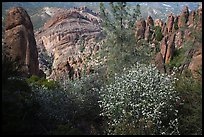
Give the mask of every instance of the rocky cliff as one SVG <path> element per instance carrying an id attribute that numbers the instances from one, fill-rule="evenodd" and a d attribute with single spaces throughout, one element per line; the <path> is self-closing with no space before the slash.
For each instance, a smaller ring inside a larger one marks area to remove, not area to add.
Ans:
<path id="1" fill-rule="evenodd" d="M 98 15 L 91 10 L 86 7 L 81 7 L 79 8 L 75 8 L 67 10 L 66 9 L 56 14 L 49 20 L 45 24 L 43 28 L 39 31 L 35 33 L 36 38 L 39 51 L 39 56 L 40 68 L 44 70 L 48 78 L 54 79 L 58 79 L 64 76 L 68 75 L 70 79 L 81 77 L 82 73 L 90 73 L 94 64 L 91 59 L 94 54 L 99 50 L 100 46 L 96 41 L 102 38 L 100 23 L 101 21 Z M 48 58 L 53 58 L 51 62 L 45 60 L 45 51 L 47 54 Z"/>
<path id="2" fill-rule="evenodd" d="M 88 74 L 92 71 L 95 64 L 94 60 L 94 56 L 100 48 L 100 44 L 96 41 L 103 38 L 101 31 L 100 22 L 101 22 L 100 18 L 97 13 L 91 10 L 86 7 L 79 7 L 81 8 L 61 9 L 58 13 L 57 11 L 53 14 L 51 19 L 47 21 L 41 29 L 35 33 L 36 38 L 39 52 L 39 56 L 40 68 L 47 74 L 47 78 L 56 79 L 62 78 L 64 76 L 69 76 L 70 79 L 79 78 L 83 74 Z M 135 36 L 138 42 L 143 39 L 155 48 L 158 46 L 160 51 L 154 59 L 155 59 L 156 66 L 164 72 L 166 71 L 164 66 L 169 64 L 174 57 L 175 50 L 182 48 L 187 41 L 195 41 L 195 36 L 192 35 L 192 29 L 198 31 L 202 31 L 202 7 L 195 11 L 189 12 L 188 7 L 184 7 L 180 15 L 176 16 L 171 13 L 168 15 L 167 22 L 164 22 L 160 19 L 153 20 L 151 16 L 148 16 L 146 20 L 142 18 L 135 23 Z M 158 41 L 156 37 L 158 32 L 155 29 L 156 26 L 160 27 L 162 36 L 161 41 Z M 189 68 L 195 68 L 194 66 Z M 192 65 L 196 63 L 191 63 Z"/>
<path id="3" fill-rule="evenodd" d="M 163 72 L 165 72 L 164 67 L 166 63 L 167 66 L 174 57 L 175 50 L 186 47 L 185 44 L 192 42 L 193 44 L 198 46 L 191 47 L 193 51 L 191 57 L 192 59 L 190 63 L 188 63 L 189 67 L 188 67 L 193 73 L 199 65 L 200 66 L 202 67 L 202 60 L 201 62 L 202 56 L 202 41 L 197 40 L 199 39 L 197 38 L 202 36 L 202 7 L 203 6 L 199 7 L 197 11 L 192 10 L 190 13 L 189 10 L 187 6 L 185 6 L 182 11 L 180 15 L 177 16 L 170 13 L 167 19 L 167 22 L 163 22 L 160 18 L 155 20 L 153 25 L 151 25 L 153 21 L 151 17 L 152 16 L 148 16 L 146 20 L 143 19 L 136 22 L 136 29 L 135 33 L 136 39 L 140 40 L 141 39 L 145 39 L 147 43 L 151 45 L 155 45 L 156 37 L 156 33 L 155 29 L 150 29 L 152 28 L 156 28 L 158 25 L 161 29 L 163 39 L 162 37 L 161 41 L 157 41 L 157 46 L 159 47 L 160 51 L 161 52 L 157 53 L 153 61 L 159 69 Z M 187 57 L 190 54 L 186 54 Z M 197 33 L 201 32 L 200 34 Z M 197 36 L 200 35 L 201 33 L 201 36 Z M 155 27 L 150 27 L 153 26 Z M 162 59 L 163 61 L 160 60 Z"/>
<path id="4" fill-rule="evenodd" d="M 10 9 L 7 13 L 5 27 L 5 34 L 4 39 L 6 47 L 12 60 L 19 59 L 19 64 L 23 64 L 22 70 L 26 76 L 31 75 L 39 75 L 39 70 L 38 53 L 35 39 L 33 31 L 33 26 L 29 16 L 25 10 L 23 8 L 19 7 L 15 7 Z"/>

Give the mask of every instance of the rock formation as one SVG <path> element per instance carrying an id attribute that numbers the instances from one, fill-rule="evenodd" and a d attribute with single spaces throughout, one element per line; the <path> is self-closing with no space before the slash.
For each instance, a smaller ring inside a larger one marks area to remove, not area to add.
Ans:
<path id="1" fill-rule="evenodd" d="M 152 28 L 154 24 L 154 22 L 151 16 L 149 16 L 147 17 L 146 26 L 150 26 Z"/>
<path id="2" fill-rule="evenodd" d="M 165 73 L 166 72 L 165 67 L 164 63 L 165 64 L 164 62 L 163 55 L 159 52 L 156 54 L 155 61 L 154 63 L 157 68 L 161 73 Z"/>
<path id="3" fill-rule="evenodd" d="M 200 45 L 197 49 L 193 55 L 192 59 L 188 67 L 192 73 L 195 78 L 199 78 L 201 75 L 199 77 L 199 74 L 197 72 L 200 70 L 198 69 L 202 70 L 202 45 Z"/>
<path id="4" fill-rule="evenodd" d="M 194 10 L 192 10 L 189 16 L 189 22 L 188 23 L 189 27 L 192 27 L 194 24 L 195 16 L 196 14 Z"/>
<path id="5" fill-rule="evenodd" d="M 146 23 L 144 19 L 143 18 L 139 20 L 136 22 L 136 29 L 135 36 L 137 40 L 145 38 L 144 37 L 144 36 L 146 28 Z"/>
<path id="6" fill-rule="evenodd" d="M 188 24 L 187 23 L 189 15 L 189 11 L 187 6 L 186 5 L 183 9 L 181 14 L 178 19 L 178 26 L 179 28 L 184 27 Z"/>
<path id="7" fill-rule="evenodd" d="M 165 63 L 167 64 L 171 61 L 169 60 L 173 58 L 173 56 L 175 48 L 175 42 L 174 44 L 175 37 L 175 33 L 171 35 L 169 40 L 167 49 L 166 54 Z"/>
<path id="8" fill-rule="evenodd" d="M 23 64 L 22 71 L 24 71 L 24 75 L 28 76 L 29 75 L 38 75 L 39 73 L 39 69 L 38 54 L 37 50 L 36 43 L 33 31 L 33 26 L 29 16 L 25 10 L 23 8 L 19 7 L 15 7 L 10 9 L 7 13 L 6 19 L 5 34 L 5 42 L 8 49 L 9 54 L 14 61 L 17 57 L 19 60 L 19 64 Z"/>
<path id="9" fill-rule="evenodd" d="M 146 20 L 146 24 L 144 19 L 142 19 L 136 22 L 136 28 L 135 35 L 137 39 L 145 39 L 148 44 L 153 48 L 160 47 L 160 51 L 156 55 L 154 59 L 155 59 L 155 65 L 159 68 L 157 69 L 162 70 L 163 66 L 162 64 L 159 65 L 159 62 L 162 63 L 169 64 L 171 60 L 174 56 L 175 49 L 179 50 L 177 49 L 183 48 L 184 44 L 190 42 L 196 42 L 197 37 L 193 32 L 192 34 L 192 29 L 198 31 L 202 31 L 202 6 L 199 7 L 195 12 L 193 9 L 189 15 L 189 8 L 185 6 L 182 11 L 182 12 L 179 16 L 175 16 L 171 12 L 168 17 L 167 22 L 164 22 L 160 19 L 155 19 L 155 21 L 150 17 L 152 16 L 148 16 Z M 153 26 L 157 26 L 161 27 L 161 30 L 163 37 L 161 41 L 157 41 L 155 38 L 155 30 Z M 191 68 L 196 68 L 194 64 L 203 64 L 200 62 L 200 55 L 198 56 L 192 54 L 193 58 L 191 64 L 190 63 L 189 69 L 194 70 Z M 163 59 L 163 62 L 160 60 Z M 155 51 L 157 50 L 152 50 Z M 198 61 L 199 63 L 196 62 Z"/>
<path id="10" fill-rule="evenodd" d="M 167 36 L 165 37 L 163 37 L 160 48 L 160 51 L 162 55 L 162 57 L 164 60 L 165 61 L 168 44 L 167 46 Z"/>
<path id="11" fill-rule="evenodd" d="M 184 35 L 182 31 L 180 30 L 179 29 L 176 33 L 175 38 L 175 48 L 179 49 L 180 48 L 182 47 L 183 41 L 183 35 Z"/>
<path id="12" fill-rule="evenodd" d="M 172 13 L 168 16 L 167 25 L 167 32 L 170 33 L 172 32 L 174 21 L 174 17 Z"/>
<path id="13" fill-rule="evenodd" d="M 63 76 L 69 76 L 71 79 L 80 77 L 82 73 L 86 72 L 89 66 L 93 65 L 93 60 L 91 60 L 92 56 L 96 54 L 100 47 L 100 43 L 96 43 L 96 39 L 101 39 L 102 37 L 101 29 L 100 24 L 101 21 L 97 14 L 92 11 L 88 10 L 88 8 L 73 8 L 75 9 L 64 10 L 64 11 L 54 15 L 50 20 L 46 22 L 44 26 L 40 32 L 36 32 L 36 38 L 40 53 L 40 57 L 39 59 L 41 63 L 43 59 L 42 50 L 43 48 L 45 52 L 47 52 L 49 57 L 53 56 L 53 60 L 51 68 L 49 68 L 45 65 L 41 65 L 42 69 L 45 70 L 48 78 L 54 79 L 58 79 Z"/>

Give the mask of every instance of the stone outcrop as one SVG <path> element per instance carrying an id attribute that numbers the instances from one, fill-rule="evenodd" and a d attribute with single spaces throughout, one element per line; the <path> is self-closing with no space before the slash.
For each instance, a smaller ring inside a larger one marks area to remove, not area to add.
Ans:
<path id="1" fill-rule="evenodd" d="M 161 73 L 165 73 L 166 72 L 165 67 L 164 63 L 165 64 L 164 62 L 163 55 L 159 52 L 156 54 L 155 61 L 154 63 L 157 68 Z"/>
<path id="2" fill-rule="evenodd" d="M 169 60 L 173 58 L 173 56 L 175 48 L 175 42 L 174 44 L 175 37 L 175 33 L 171 35 L 169 40 L 167 49 L 166 54 L 165 63 L 167 64 L 171 61 Z"/>
<path id="3" fill-rule="evenodd" d="M 146 23 L 144 19 L 143 18 L 139 20 L 136 22 L 136 29 L 135 36 L 137 40 L 144 39 L 144 36 L 146 28 Z"/>
<path id="4" fill-rule="evenodd" d="M 198 17 L 198 21 L 196 25 L 196 30 L 201 31 L 202 31 L 202 5 L 198 8 L 197 13 Z"/>
<path id="5" fill-rule="evenodd" d="M 190 63 L 188 67 L 189 69 L 192 73 L 195 78 L 198 78 L 202 76 L 197 73 L 199 70 L 199 69 L 202 70 L 202 45 L 200 45 L 197 49 L 193 55 Z"/>
<path id="6" fill-rule="evenodd" d="M 196 12 L 193 10 L 192 10 L 189 16 L 189 20 L 188 23 L 189 27 L 192 27 L 194 24 Z"/>
<path id="7" fill-rule="evenodd" d="M 184 27 L 187 25 L 189 15 L 189 11 L 187 6 L 186 5 L 183 9 L 181 14 L 178 19 L 178 26 L 179 28 Z"/>
<path id="8" fill-rule="evenodd" d="M 151 16 L 148 16 L 146 22 L 146 26 L 150 26 L 152 28 L 154 26 L 154 22 Z"/>
<path id="9" fill-rule="evenodd" d="M 25 76 L 32 75 L 38 75 L 39 73 L 39 69 L 38 54 L 37 50 L 36 43 L 33 31 L 33 26 L 29 16 L 25 10 L 23 8 L 19 7 L 16 7 L 12 8 L 7 12 L 5 29 L 5 42 L 8 49 L 9 54 L 14 61 L 17 57 L 19 60 L 19 64 L 23 64 L 22 71 L 23 71 Z"/>
<path id="10" fill-rule="evenodd" d="M 167 32 L 170 33 L 172 32 L 173 28 L 174 21 L 174 17 L 172 13 L 168 16 L 167 25 Z"/>
<path id="11" fill-rule="evenodd" d="M 151 16 L 148 16 L 146 22 L 146 27 L 144 37 L 147 42 L 148 42 L 154 38 L 151 37 L 153 37 L 152 33 L 153 35 L 153 30 L 154 22 Z"/>
<path id="12" fill-rule="evenodd" d="M 167 36 L 165 37 L 163 37 L 160 48 L 160 51 L 162 55 L 162 57 L 164 60 L 165 61 L 168 44 L 167 46 Z"/>
<path id="13" fill-rule="evenodd" d="M 64 76 L 66 76 L 72 79 L 81 77 L 82 73 L 86 73 L 90 66 L 94 66 L 94 60 L 91 60 L 92 56 L 95 55 L 100 48 L 101 44 L 97 43 L 95 39 L 103 39 L 100 25 L 101 20 L 97 14 L 87 8 L 74 8 L 72 9 L 66 10 L 53 16 L 49 21 L 47 21 L 41 31 L 35 33 L 38 47 L 40 52 L 40 57 L 44 51 L 42 51 L 43 47 L 48 54 L 48 56 L 53 58 L 53 61 L 49 63 L 52 65 L 50 69 L 45 65 L 41 65 L 43 70 L 50 71 L 46 73 L 48 78 L 54 79 L 58 79 Z M 43 55 L 42 58 L 39 59 L 41 63 L 43 59 Z M 92 68 L 89 69 L 92 70 Z"/>
<path id="14" fill-rule="evenodd" d="M 182 31 L 180 30 L 179 29 L 176 33 L 175 40 L 175 48 L 179 49 L 180 48 L 182 47 L 183 41 L 183 35 L 184 35 Z"/>
<path id="15" fill-rule="evenodd" d="M 162 29 L 164 24 L 163 21 L 161 19 L 156 19 L 154 25 L 155 26 L 160 26 Z"/>
<path id="16" fill-rule="evenodd" d="M 185 42 L 186 43 L 191 42 L 195 43 L 198 38 L 197 34 L 192 33 L 192 29 L 196 31 L 202 31 L 202 5 L 197 9 L 199 10 L 192 10 L 190 14 L 189 13 L 189 8 L 185 6 L 182 11 L 181 15 L 176 16 L 171 13 L 170 13 L 168 17 L 167 22 L 164 22 L 160 19 L 155 19 L 155 21 L 150 17 L 152 16 L 148 16 L 146 20 L 146 24 L 144 19 L 141 19 L 136 22 L 136 28 L 135 35 L 138 41 L 140 39 L 145 39 L 146 42 L 150 45 L 153 50 L 158 52 L 155 48 L 160 45 L 160 49 L 159 53 L 157 53 L 155 58 L 154 58 L 157 63 L 154 62 L 159 69 L 163 68 L 163 65 L 159 66 L 157 62 L 162 62 L 161 60 L 163 59 L 163 63 L 168 64 L 170 63 L 170 61 L 174 56 L 175 49 L 178 49 L 183 48 Z M 155 33 L 155 29 L 152 29 L 156 26 L 162 27 L 161 28 L 161 30 L 163 37 L 161 41 L 159 41 L 155 39 L 156 34 Z M 195 56 L 197 57 L 193 57 L 193 61 L 190 66 L 189 68 L 195 68 L 191 66 L 197 66 L 192 64 L 200 64 L 195 61 L 196 60 L 200 60 L 200 56 Z M 188 67 L 189 63 L 187 65 L 186 69 Z M 189 55 L 185 55 L 183 56 L 187 56 Z"/>

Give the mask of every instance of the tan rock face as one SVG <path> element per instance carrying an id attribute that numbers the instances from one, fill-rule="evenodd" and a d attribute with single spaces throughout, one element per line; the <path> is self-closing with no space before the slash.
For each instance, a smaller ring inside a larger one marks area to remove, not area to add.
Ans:
<path id="1" fill-rule="evenodd" d="M 155 59 L 155 63 L 154 61 L 155 65 L 160 72 L 164 73 L 165 71 L 164 61 L 161 53 L 159 51 L 156 55 Z"/>
<path id="2" fill-rule="evenodd" d="M 145 32 L 145 40 L 148 41 L 150 40 L 151 35 L 150 26 L 147 26 Z"/>
<path id="3" fill-rule="evenodd" d="M 33 30 L 33 26 L 29 16 L 25 10 L 23 8 L 19 7 L 14 7 L 16 8 L 11 8 L 8 12 L 6 18 L 6 24 L 5 39 L 6 45 L 7 45 L 9 49 L 9 53 L 13 60 L 14 59 L 18 58 L 20 59 L 20 63 L 24 64 L 23 71 L 25 71 L 25 75 L 31 74 L 32 75 L 38 75 L 39 71 L 38 52 L 37 53 L 36 42 L 34 36 Z"/>
<path id="4" fill-rule="evenodd" d="M 202 45 L 200 45 L 196 52 L 194 54 L 188 68 L 190 69 L 194 77 L 196 78 L 201 77 L 196 73 L 201 67 L 202 69 Z"/>
<path id="5" fill-rule="evenodd" d="M 135 36 L 137 40 L 145 38 L 144 37 L 146 27 L 146 23 L 144 19 L 143 18 L 139 20 L 136 22 L 136 29 Z"/>
<path id="6" fill-rule="evenodd" d="M 199 8 L 197 12 L 198 17 L 198 21 L 197 25 L 196 30 L 201 31 L 202 31 L 202 6 L 200 7 Z"/>
<path id="7" fill-rule="evenodd" d="M 162 55 L 162 57 L 165 61 L 167 49 L 168 45 L 167 44 L 167 36 L 165 37 L 163 37 L 160 48 L 160 51 Z"/>
<path id="8" fill-rule="evenodd" d="M 53 55 L 54 59 L 52 63 L 52 71 L 50 75 L 47 75 L 47 77 L 53 79 L 57 79 L 61 77 L 66 76 L 72 79 L 80 77 L 82 73 L 86 72 L 89 65 L 93 64 L 94 61 L 90 59 L 93 55 L 95 55 L 100 48 L 101 44 L 96 43 L 96 39 L 101 39 L 102 37 L 101 29 L 100 24 L 100 19 L 97 14 L 91 12 L 86 8 L 75 8 L 73 9 L 65 10 L 62 12 L 55 15 L 47 22 L 45 24 L 41 32 L 36 33 L 36 38 L 38 47 L 42 50 L 43 46 L 48 53 Z M 67 70 L 66 66 L 71 66 Z M 38 59 L 42 61 L 42 58 Z"/>
<path id="9" fill-rule="evenodd" d="M 8 9 L 10 10 L 7 12 L 6 22 L 5 26 L 6 30 L 12 29 L 13 28 L 19 25 L 23 25 L 26 29 L 31 30 L 33 30 L 33 26 L 29 16 L 25 10 L 23 8 L 19 7 L 15 7 L 15 8 Z"/>
<path id="10" fill-rule="evenodd" d="M 176 32 L 175 41 L 175 48 L 179 49 L 180 48 L 182 47 L 183 41 L 183 32 L 179 30 L 179 31 Z"/>
<path id="11" fill-rule="evenodd" d="M 147 17 L 146 26 L 148 26 L 153 27 L 154 23 L 154 22 L 151 16 L 149 16 Z"/>
<path id="12" fill-rule="evenodd" d="M 164 24 L 163 21 L 160 19 L 156 19 L 155 22 L 154 26 L 155 25 L 156 26 L 160 26 L 162 29 Z"/>
<path id="13" fill-rule="evenodd" d="M 174 53 L 175 47 L 174 40 L 175 42 L 175 33 L 171 35 L 168 43 L 168 47 L 166 53 L 165 63 L 168 64 L 172 58 Z"/>
<path id="14" fill-rule="evenodd" d="M 193 26 L 194 24 L 195 17 L 196 13 L 194 10 L 192 10 L 189 16 L 189 22 L 188 23 L 189 27 Z"/>
<path id="15" fill-rule="evenodd" d="M 189 11 L 187 6 L 186 5 L 183 9 L 181 14 L 178 19 L 178 26 L 179 28 L 184 27 L 188 24 L 187 23 L 189 15 Z"/>
<path id="16" fill-rule="evenodd" d="M 174 22 L 174 18 L 173 14 L 171 14 L 168 16 L 167 27 L 167 32 L 170 33 L 172 32 Z"/>

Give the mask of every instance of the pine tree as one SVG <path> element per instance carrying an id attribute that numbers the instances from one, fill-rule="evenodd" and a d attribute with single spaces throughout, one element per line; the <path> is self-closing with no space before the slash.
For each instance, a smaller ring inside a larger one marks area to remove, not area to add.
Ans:
<path id="1" fill-rule="evenodd" d="M 134 35 L 135 24 L 134 24 L 140 14 L 140 6 L 138 5 L 135 9 L 131 10 L 128 6 L 126 2 L 116 2 L 118 3 L 109 2 L 110 10 L 108 13 L 106 10 L 103 3 L 100 3 L 100 10 L 102 21 L 102 26 L 106 37 L 106 41 L 103 46 L 105 54 L 106 57 L 107 55 L 107 73 L 111 75 L 115 73 L 116 72 L 121 72 L 122 69 L 131 65 L 136 59 L 136 43 Z"/>

